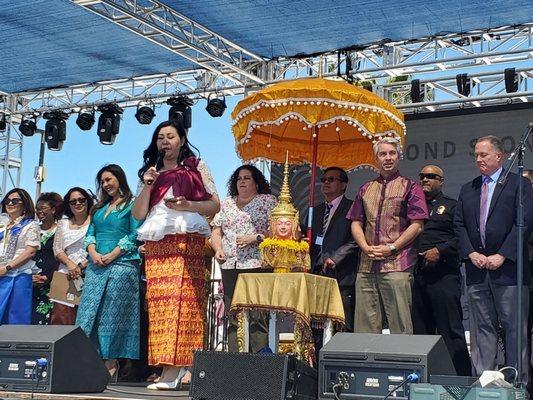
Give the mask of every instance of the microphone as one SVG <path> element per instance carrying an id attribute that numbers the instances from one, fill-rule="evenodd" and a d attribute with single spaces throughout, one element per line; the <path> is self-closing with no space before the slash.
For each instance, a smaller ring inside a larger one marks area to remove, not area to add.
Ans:
<path id="1" fill-rule="evenodd" d="M 158 152 L 158 153 L 154 167 L 155 169 L 160 164 L 165 156 L 165 150 L 163 149 Z M 149 186 L 153 184 L 154 180 L 155 179 L 147 179 L 146 184 Z"/>

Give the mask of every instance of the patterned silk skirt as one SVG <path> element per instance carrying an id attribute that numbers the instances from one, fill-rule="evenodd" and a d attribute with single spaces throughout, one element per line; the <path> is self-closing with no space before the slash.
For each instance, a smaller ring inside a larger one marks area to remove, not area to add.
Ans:
<path id="1" fill-rule="evenodd" d="M 139 359 L 140 324 L 139 277 L 140 273 L 138 261 L 123 261 L 119 259 L 104 267 L 94 266 L 91 261 L 86 271 L 85 281 L 77 314 L 76 322 L 94 343 L 103 359 L 125 358 L 134 359 Z"/>
<path id="2" fill-rule="evenodd" d="M 145 266 L 147 282 L 147 299 L 149 322 L 148 361 L 149 365 L 162 366 L 168 365 L 179 366 L 192 366 L 193 352 L 203 348 L 207 298 L 206 287 L 206 269 L 204 263 L 204 249 L 205 237 L 198 234 L 177 234 L 167 235 L 159 241 L 147 241 L 145 249 Z"/>

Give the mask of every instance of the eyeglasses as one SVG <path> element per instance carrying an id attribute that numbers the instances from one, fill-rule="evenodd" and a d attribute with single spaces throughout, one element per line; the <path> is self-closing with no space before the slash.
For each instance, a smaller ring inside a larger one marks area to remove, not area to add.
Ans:
<path id="1" fill-rule="evenodd" d="M 12 205 L 16 205 L 21 204 L 23 203 L 22 199 L 18 198 L 14 198 L 12 199 L 8 199 L 4 201 L 4 205 L 8 206 Z"/>
<path id="2" fill-rule="evenodd" d="M 419 179 L 422 180 L 426 178 L 429 179 L 437 179 L 441 180 L 442 178 L 443 177 L 439 175 L 434 173 L 420 173 L 419 175 Z"/>
<path id="3" fill-rule="evenodd" d="M 73 206 L 77 204 L 84 205 L 82 204 L 86 204 L 87 200 L 86 198 L 76 198 L 78 199 L 73 199 L 67 202 Z"/>
<path id="4" fill-rule="evenodd" d="M 328 176 L 330 177 L 323 177 L 319 180 L 323 183 L 327 183 L 325 182 L 332 183 L 335 181 L 343 181 L 339 178 L 335 178 L 337 177 Z"/>
<path id="5" fill-rule="evenodd" d="M 36 212 L 44 212 L 49 211 L 53 208 L 46 206 L 42 207 L 38 207 L 36 208 Z"/>

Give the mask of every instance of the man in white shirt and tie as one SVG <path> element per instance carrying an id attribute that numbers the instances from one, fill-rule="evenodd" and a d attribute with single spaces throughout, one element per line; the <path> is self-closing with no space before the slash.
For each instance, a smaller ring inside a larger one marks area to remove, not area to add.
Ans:
<path id="1" fill-rule="evenodd" d="M 475 375 L 479 375 L 485 370 L 497 370 L 498 329 L 500 324 L 505 332 L 505 365 L 516 367 L 518 353 L 516 343 L 518 335 L 522 334 L 522 376 L 518 379 L 525 384 L 528 378 L 526 337 L 527 333 L 528 293 L 527 285 L 522 287 L 522 327 L 517 327 L 517 284 L 516 261 L 517 253 L 516 230 L 516 207 L 518 203 L 518 179 L 524 179 L 524 195 L 526 235 L 530 228 L 533 211 L 533 190 L 524 178 L 510 172 L 504 182 L 498 182 L 503 170 L 504 155 L 502 141 L 497 137 L 492 135 L 479 138 L 476 143 L 474 152 L 477 166 L 481 175 L 464 185 L 461 190 L 454 219 L 455 230 L 459 241 L 459 251 L 461 258 L 465 260 L 467 292 L 469 301 L 471 346 L 472 363 Z M 524 285 L 529 282 L 530 272 L 529 268 L 524 268 L 523 273 Z M 527 260 L 527 246 L 525 246 L 524 259 Z"/>

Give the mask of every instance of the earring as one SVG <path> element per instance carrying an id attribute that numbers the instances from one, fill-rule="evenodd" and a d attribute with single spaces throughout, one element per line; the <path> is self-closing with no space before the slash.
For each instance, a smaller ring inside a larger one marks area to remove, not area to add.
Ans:
<path id="1" fill-rule="evenodd" d="M 122 189 L 123 188 L 119 188 L 119 193 L 120 197 L 124 197 L 124 193 Z"/>

